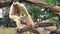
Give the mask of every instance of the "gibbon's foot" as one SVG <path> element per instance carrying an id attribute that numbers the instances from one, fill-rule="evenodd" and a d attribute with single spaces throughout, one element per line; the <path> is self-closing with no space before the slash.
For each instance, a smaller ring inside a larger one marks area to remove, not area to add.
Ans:
<path id="1" fill-rule="evenodd" d="M 35 28 L 35 23 L 33 23 L 31 24 L 32 28 Z"/>
<path id="2" fill-rule="evenodd" d="M 30 27 L 35 28 L 35 24 L 32 24 L 27 26 L 32 26 Z"/>
<path id="3" fill-rule="evenodd" d="M 21 29 L 27 26 L 28 25 L 23 24 L 22 23 L 20 27 L 16 27 L 19 29 Z"/>
<path id="4" fill-rule="evenodd" d="M 32 23 L 32 27 L 35 27 L 35 25 L 36 24 Z"/>
<path id="5" fill-rule="evenodd" d="M 21 29 L 24 27 L 22 26 L 16 28 Z"/>

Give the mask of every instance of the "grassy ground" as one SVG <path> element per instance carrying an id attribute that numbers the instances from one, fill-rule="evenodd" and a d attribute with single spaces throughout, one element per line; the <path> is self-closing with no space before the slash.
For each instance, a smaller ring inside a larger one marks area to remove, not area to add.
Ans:
<path id="1" fill-rule="evenodd" d="M 14 28 L 0 28 L 0 34 L 13 34 L 15 30 Z"/>
<path id="2" fill-rule="evenodd" d="M 0 28 L 0 34 L 14 34 L 15 30 L 15 28 Z M 32 33 L 28 31 L 29 32 L 25 32 L 22 34 L 34 34 Z M 60 34 L 60 29 L 58 29 L 58 33 Z"/>
<path id="3" fill-rule="evenodd" d="M 0 28 L 0 34 L 14 34 L 15 30 L 15 28 Z M 25 32 L 22 34 L 32 34 L 32 33 L 28 31 L 29 32 Z"/>

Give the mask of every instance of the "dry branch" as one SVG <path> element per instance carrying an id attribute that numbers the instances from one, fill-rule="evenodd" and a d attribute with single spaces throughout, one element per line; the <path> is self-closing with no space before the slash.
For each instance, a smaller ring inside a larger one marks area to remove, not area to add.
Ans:
<path id="1" fill-rule="evenodd" d="M 40 27 L 44 27 L 51 26 L 51 22 L 50 24 L 49 21 L 45 21 L 47 22 L 36 23 L 34 28 L 33 26 L 32 28 L 31 24 L 30 26 L 25 25 L 21 25 L 24 27 L 21 29 L 18 28 L 16 29 L 18 33 L 22 33 L 28 31 L 37 32 L 36 29 L 36 28 Z"/>
<path id="2" fill-rule="evenodd" d="M 27 31 L 31 31 L 32 33 L 39 34 L 50 34 L 51 32 L 56 33 L 57 33 L 57 29 L 54 29 L 56 27 L 57 28 L 55 25 L 55 27 L 51 27 L 52 29 L 50 29 L 50 31 L 47 30 L 49 29 L 45 30 L 45 27 L 46 26 L 48 29 L 49 27 L 50 28 L 49 26 L 51 26 L 51 23 L 48 27 L 47 27 L 46 24 L 42 24 L 42 25 L 41 27 L 40 25 L 38 27 L 34 27 L 34 29 L 31 25 L 29 26 L 25 25 L 22 29 L 16 28 L 16 34 L 20 34 L 26 32 Z M 42 27 L 44 25 L 45 25 L 44 27 Z M 36 25 L 35 24 L 35 26 L 36 26 Z M 52 32 L 52 30 L 53 30 L 53 31 Z"/>
<path id="3" fill-rule="evenodd" d="M 44 30 L 44 27 L 41 26 L 41 27 L 34 28 L 30 26 L 28 26 L 26 25 L 25 27 L 21 29 L 17 28 L 16 31 L 17 34 L 19 33 L 19 34 L 23 33 L 27 31 L 30 31 L 37 34 L 43 33 L 46 32 L 44 33 L 52 32 L 50 31 Z M 56 29 L 54 30 L 52 31 L 56 31 Z M 54 29 L 54 27 L 52 28 Z M 50 28 L 50 30 L 51 30 L 51 29 Z M 45 32 L 43 32 L 43 31 L 44 31 Z"/>
<path id="4" fill-rule="evenodd" d="M 60 6 L 58 6 L 50 5 L 46 3 L 39 0 L 27 0 L 27 1 L 37 5 L 40 6 L 53 10 L 57 12 L 60 12 Z"/>

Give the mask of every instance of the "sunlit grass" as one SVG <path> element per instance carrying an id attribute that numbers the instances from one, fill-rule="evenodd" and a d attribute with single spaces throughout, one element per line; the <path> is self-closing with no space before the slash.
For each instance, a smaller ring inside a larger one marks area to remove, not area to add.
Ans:
<path id="1" fill-rule="evenodd" d="M 9 28 L 11 27 L 7 28 L 0 28 L 0 34 L 14 34 L 15 30 L 15 28 Z M 29 31 L 22 33 L 25 34 L 35 34 Z M 60 29 L 58 29 L 58 33 L 60 33 Z"/>
<path id="2" fill-rule="evenodd" d="M 15 30 L 15 28 L 0 28 L 0 34 L 14 34 Z M 34 34 L 32 32 L 28 31 L 26 32 L 22 33 L 24 34 Z"/>
<path id="3" fill-rule="evenodd" d="M 0 34 L 12 34 L 16 31 L 15 30 L 14 28 L 0 28 Z"/>

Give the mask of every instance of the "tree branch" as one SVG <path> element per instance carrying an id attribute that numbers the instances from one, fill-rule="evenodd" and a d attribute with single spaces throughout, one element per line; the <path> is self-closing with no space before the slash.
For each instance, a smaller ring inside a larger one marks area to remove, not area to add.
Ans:
<path id="1" fill-rule="evenodd" d="M 49 5 L 46 3 L 39 0 L 25 0 L 27 1 L 37 5 L 40 6 L 50 9 L 57 12 L 60 12 L 60 6 Z"/>
<path id="2" fill-rule="evenodd" d="M 51 26 L 51 22 L 50 24 L 49 21 L 43 21 L 39 23 L 36 23 L 34 27 L 33 28 L 30 24 L 30 26 L 25 25 L 21 25 L 24 27 L 22 29 L 16 28 L 17 32 L 18 33 L 22 33 L 28 31 L 37 32 L 36 29 L 36 28 L 40 27 L 44 27 Z"/>

